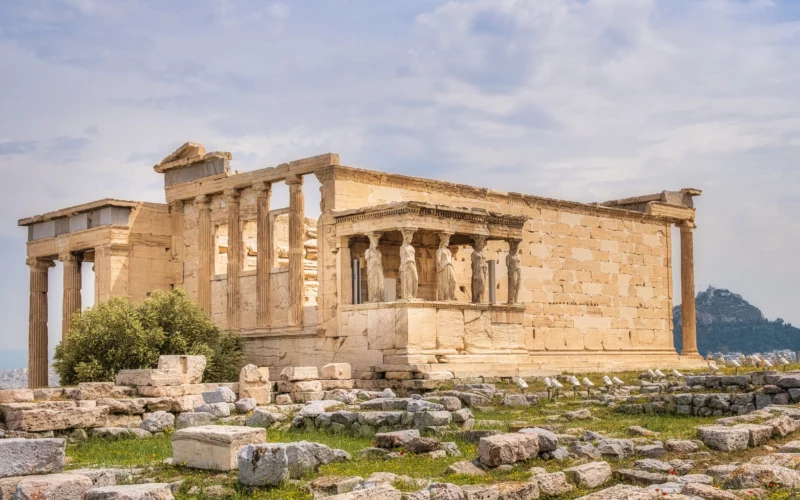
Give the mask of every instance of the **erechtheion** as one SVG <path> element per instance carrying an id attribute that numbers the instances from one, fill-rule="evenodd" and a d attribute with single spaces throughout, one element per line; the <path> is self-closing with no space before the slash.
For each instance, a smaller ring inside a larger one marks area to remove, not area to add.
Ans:
<path id="1" fill-rule="evenodd" d="M 63 334 L 68 331 L 71 315 L 81 309 L 81 261 L 94 262 L 96 303 L 117 295 L 141 302 L 151 291 L 184 288 L 221 328 L 237 330 L 244 339 L 248 362 L 271 367 L 350 362 L 355 373 L 372 372 L 403 378 L 428 371 L 451 371 L 456 375 L 527 376 L 560 369 L 587 370 L 698 365 L 701 360 L 696 347 L 693 270 L 694 188 L 594 204 L 564 201 L 342 166 L 337 154 L 326 154 L 245 173 L 230 172 L 230 152 L 205 152 L 204 146 L 188 142 L 153 168 L 164 177 L 166 204 L 106 199 L 19 220 L 28 230 L 27 263 L 30 268 L 30 386 L 39 387 L 47 384 L 47 273 L 57 260 L 63 264 Z M 672 326 L 672 225 L 680 227 L 680 265 L 683 311 L 683 353 L 674 352 Z M 316 220 L 305 217 L 303 177 L 313 175 L 320 181 L 320 215 Z M 289 187 L 288 209 L 270 206 L 273 185 L 282 181 Z"/>

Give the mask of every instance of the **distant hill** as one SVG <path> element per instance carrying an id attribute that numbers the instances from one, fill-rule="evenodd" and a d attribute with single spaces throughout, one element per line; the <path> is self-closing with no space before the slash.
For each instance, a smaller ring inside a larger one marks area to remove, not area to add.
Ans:
<path id="1" fill-rule="evenodd" d="M 762 312 L 739 295 L 725 289 L 718 289 L 710 286 L 707 290 L 701 292 L 696 296 L 698 349 L 703 357 L 710 352 L 741 352 L 747 354 L 757 352 L 765 352 L 780 349 L 800 350 L 800 328 L 795 327 L 779 318 L 773 321 L 766 319 Z M 682 345 L 681 305 L 673 308 L 674 337 L 676 349 L 680 352 Z"/>

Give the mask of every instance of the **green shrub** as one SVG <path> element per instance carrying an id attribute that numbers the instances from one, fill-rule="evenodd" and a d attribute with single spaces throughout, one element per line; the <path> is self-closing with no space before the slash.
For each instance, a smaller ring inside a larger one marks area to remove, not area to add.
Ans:
<path id="1" fill-rule="evenodd" d="M 240 338 L 235 332 L 221 332 L 201 309 L 181 289 L 168 292 L 155 292 L 138 307 L 125 298 L 114 298 L 74 316 L 66 343 L 61 343 L 56 347 L 54 367 L 63 385 L 73 385 L 81 382 L 113 381 L 118 371 L 124 369 L 154 368 L 160 355 L 174 354 L 205 355 L 208 362 L 203 381 L 212 382 L 236 381 L 244 359 Z"/>

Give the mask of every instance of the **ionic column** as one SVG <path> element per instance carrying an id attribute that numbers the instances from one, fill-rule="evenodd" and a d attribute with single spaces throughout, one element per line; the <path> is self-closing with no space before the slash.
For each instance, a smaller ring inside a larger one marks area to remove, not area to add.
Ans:
<path id="1" fill-rule="evenodd" d="M 699 355 L 697 347 L 696 332 L 696 317 L 693 249 L 693 230 L 696 226 L 693 222 L 687 221 L 680 224 L 681 248 L 681 283 L 682 305 L 682 334 L 683 344 L 681 355 Z"/>
<path id="2" fill-rule="evenodd" d="M 29 344 L 28 387 L 33 388 L 46 387 L 48 383 L 48 303 L 47 297 L 48 287 L 48 269 L 54 266 L 53 260 L 28 259 L 26 263 L 30 269 Z"/>
<path id="3" fill-rule="evenodd" d="M 211 224 L 210 201 L 208 195 L 201 195 L 196 197 L 194 202 L 198 215 L 198 267 L 197 271 L 198 283 L 198 303 L 205 312 L 211 314 L 211 282 L 213 259 L 213 241 Z"/>
<path id="4" fill-rule="evenodd" d="M 302 326 L 304 318 L 304 268 L 303 264 L 305 233 L 304 198 L 302 188 L 303 176 L 294 175 L 287 178 L 285 182 L 289 187 L 289 312 L 288 325 L 293 326 Z"/>
<path id="5" fill-rule="evenodd" d="M 170 203 L 169 207 L 171 230 L 171 254 L 173 281 L 175 285 L 183 285 L 183 264 L 184 250 L 183 237 L 184 221 L 183 210 L 184 204 L 183 200 L 177 200 Z"/>
<path id="6" fill-rule="evenodd" d="M 228 212 L 228 242 L 227 265 L 227 323 L 229 328 L 238 328 L 240 324 L 240 282 L 239 277 L 242 266 L 242 235 L 239 221 L 240 207 L 240 193 L 237 189 L 225 190 L 224 196 Z"/>
<path id="7" fill-rule="evenodd" d="M 271 183 L 261 183 L 253 186 L 253 190 L 256 192 L 257 208 L 257 251 L 256 264 L 257 286 L 257 327 L 270 327 L 269 297 L 271 285 L 270 281 L 271 255 L 271 230 L 269 222 L 269 216 L 271 192 Z"/>
<path id="8" fill-rule="evenodd" d="M 73 314 L 81 311 L 81 293 L 82 281 L 81 266 L 83 258 L 80 254 L 77 255 L 71 252 L 67 252 L 59 257 L 63 265 L 63 290 L 62 313 L 62 342 L 66 343 L 70 327 Z"/>

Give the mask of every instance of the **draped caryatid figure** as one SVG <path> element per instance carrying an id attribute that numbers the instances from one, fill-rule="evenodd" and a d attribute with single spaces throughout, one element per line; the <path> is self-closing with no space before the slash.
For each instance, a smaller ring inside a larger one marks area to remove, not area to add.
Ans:
<path id="1" fill-rule="evenodd" d="M 412 244 L 412 241 L 415 229 L 402 229 L 403 242 L 400 248 L 400 268 L 401 290 L 401 299 L 406 300 L 416 298 L 418 283 L 418 273 L 416 265 L 415 249 Z"/>
<path id="2" fill-rule="evenodd" d="M 369 302 L 382 302 L 384 299 L 384 276 L 383 269 L 382 254 L 379 248 L 379 243 L 382 233 L 374 233 L 367 233 L 370 242 L 370 246 L 365 252 L 365 256 L 367 267 L 368 298 Z"/>
<path id="3" fill-rule="evenodd" d="M 436 254 L 437 280 L 437 300 L 455 300 L 456 280 L 456 275 L 454 267 L 452 254 L 448 247 L 451 233 L 439 233 L 439 247 Z"/>
<path id="4" fill-rule="evenodd" d="M 472 267 L 472 303 L 480 303 L 484 301 L 488 276 L 488 265 L 487 260 L 483 252 L 486 240 L 486 236 L 473 236 L 473 252 L 471 257 Z"/>
<path id="5" fill-rule="evenodd" d="M 521 258 L 518 251 L 520 240 L 509 240 L 509 253 L 506 258 L 508 277 L 508 303 L 513 304 L 517 303 L 521 280 Z"/>

